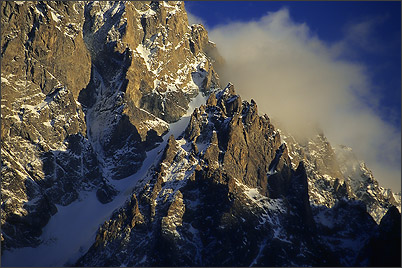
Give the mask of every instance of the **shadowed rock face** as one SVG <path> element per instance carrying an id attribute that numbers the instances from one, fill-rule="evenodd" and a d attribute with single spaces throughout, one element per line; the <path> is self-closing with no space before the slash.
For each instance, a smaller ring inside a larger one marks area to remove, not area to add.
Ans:
<path id="1" fill-rule="evenodd" d="M 390 207 L 395 206 L 400 210 L 400 194 L 395 194 L 389 189 L 385 189 L 380 186 L 370 170 L 363 161 L 358 160 L 354 154 L 351 148 L 341 145 L 333 147 L 322 132 L 312 137 L 305 141 L 297 141 L 292 135 L 281 130 L 281 135 L 288 148 L 288 152 L 292 160 L 294 169 L 297 161 L 304 161 L 308 178 L 310 203 L 318 206 L 323 205 L 330 207 L 343 198 L 361 200 L 366 204 L 366 210 L 375 220 L 379 224 L 382 218 L 386 213 Z"/>
<path id="2" fill-rule="evenodd" d="M 201 25 L 189 27 L 183 3 L 117 2 L 1 2 L 2 41 L 1 45 L 2 155 L 2 249 L 36 244 L 41 229 L 56 211 L 54 204 L 67 205 L 76 200 L 82 190 L 97 189 L 97 195 L 101 203 L 110 202 L 117 193 L 107 180 L 124 178 L 134 173 L 141 167 L 146 151 L 157 146 L 168 129 L 168 123 L 178 120 L 187 111 L 189 101 L 201 91 L 207 92 L 219 85 L 218 77 L 213 68 L 212 54 L 217 55 L 215 46 L 208 41 L 206 30 Z"/>
<path id="3" fill-rule="evenodd" d="M 1 2 L 2 47 L 2 69 L 2 172 L 2 249 L 39 245 L 42 228 L 57 211 L 56 205 L 64 206 L 76 201 L 85 190 L 95 194 L 101 204 L 109 204 L 120 192 L 113 187 L 113 181 L 135 174 L 145 163 L 150 167 L 138 181 L 122 207 L 117 207 L 112 216 L 100 225 L 95 240 L 77 262 L 77 266 L 335 266 L 395 265 L 400 254 L 400 213 L 392 204 L 398 205 L 397 196 L 380 188 L 366 166 L 346 156 L 348 149 L 335 150 L 321 133 L 306 143 L 299 142 L 273 126 L 267 115 L 259 116 L 256 101 L 243 101 L 230 83 L 222 90 L 214 67 L 223 62 L 202 24 L 189 26 L 183 2 Z M 164 137 L 172 123 L 184 117 L 192 99 L 200 92 L 209 96 L 207 102 L 193 111 L 186 126 L 178 137 Z M 146 158 L 147 152 L 158 146 L 155 159 Z"/>
<path id="4" fill-rule="evenodd" d="M 370 260 L 371 261 L 371 265 L 376 266 L 382 265 L 385 266 L 401 266 L 401 215 L 396 207 L 392 206 L 381 220 L 379 229 L 379 233 L 377 241 L 372 242 L 375 246 L 373 253 Z"/>
<path id="5" fill-rule="evenodd" d="M 264 195 L 267 195 L 267 174 L 269 166 L 275 154 L 276 149 L 280 146 L 280 138 L 274 127 L 267 116 L 258 116 L 257 104 L 253 101 L 250 103 L 242 102 L 240 96 L 235 94 L 233 85 L 229 85 L 226 89 L 216 94 L 212 93 L 207 101 L 207 105 L 195 110 L 191 117 L 189 126 L 185 129 L 185 137 L 194 143 L 204 147 L 206 143 L 210 142 L 211 146 L 208 147 L 204 153 L 204 159 L 213 167 L 220 161 L 230 176 L 251 187 L 259 187 L 260 192 Z M 289 173 L 290 160 L 285 151 L 284 156 L 279 160 L 277 165 L 280 173 Z"/>
<path id="6" fill-rule="evenodd" d="M 392 206 L 387 212 L 381 220 L 379 227 L 375 236 L 371 238 L 360 254 L 356 265 L 391 267 L 399 267 L 401 264 L 401 215 L 396 207 Z"/>
<path id="7" fill-rule="evenodd" d="M 260 150 L 270 153 L 265 164 L 266 172 L 263 176 L 247 171 L 239 172 L 248 165 L 240 161 L 229 162 L 226 157 L 231 154 L 232 159 L 240 160 L 241 150 L 234 153 L 231 148 L 240 147 L 245 151 L 250 151 L 253 141 L 239 142 L 240 138 L 254 135 L 252 123 L 264 122 L 268 118 L 257 116 L 249 122 L 251 112 L 256 103 L 241 102 L 242 107 L 229 114 L 225 112 L 236 96 L 233 88 L 229 85 L 226 89 L 211 94 L 207 104 L 195 110 L 183 135 L 176 139 L 171 135 L 150 180 L 137 188 L 138 208 L 145 223 L 138 228 L 130 228 L 131 211 L 135 208 L 128 203 L 113 215 L 99 230 L 96 242 L 78 262 L 78 266 L 132 265 L 143 266 L 349 266 L 357 264 L 368 242 L 381 229 L 366 211 L 363 202 L 341 199 L 333 208 L 310 206 L 307 173 L 303 162 L 298 163 L 296 170 L 290 168 L 291 164 L 285 145 L 267 142 Z M 268 121 L 266 126 L 257 128 L 267 140 L 276 135 L 274 128 Z M 272 187 L 270 180 L 277 175 L 279 188 Z M 262 177 L 265 177 L 265 190 L 261 185 Z M 238 132 L 232 130 L 234 125 L 239 128 Z M 268 172 L 268 166 L 276 172 Z M 258 153 L 252 157 L 258 160 Z M 248 152 L 247 158 L 254 152 Z M 365 254 L 363 260 L 368 261 Z"/>
<path id="8" fill-rule="evenodd" d="M 82 11 L 73 12 L 71 3 L 37 3 L 1 2 L 1 24 L 2 32 L 1 57 L 2 142 L 2 219 L 2 249 L 16 247 L 36 245 L 42 228 L 57 210 L 54 204 L 67 205 L 76 199 L 78 190 L 98 183 L 100 179 L 96 158 L 91 147 L 86 138 L 86 125 L 82 107 L 76 100 L 79 93 L 90 82 L 91 62 L 90 55 L 86 49 L 79 24 L 85 19 Z"/>

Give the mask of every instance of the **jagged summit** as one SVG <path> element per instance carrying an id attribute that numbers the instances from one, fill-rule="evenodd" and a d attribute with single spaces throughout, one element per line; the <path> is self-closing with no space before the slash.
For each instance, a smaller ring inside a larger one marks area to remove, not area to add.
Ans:
<path id="1" fill-rule="evenodd" d="M 366 166 L 354 158 L 351 149 L 345 147 L 333 148 L 322 133 L 306 143 L 297 142 L 291 135 L 276 128 L 267 115 L 260 115 L 255 101 L 243 101 L 231 82 L 222 89 L 215 66 L 224 62 L 202 24 L 189 25 L 184 3 L 179 1 L 147 2 L 115 1 L 89 2 L 42 2 L 2 1 L 1 6 L 2 48 L 1 52 L 2 140 L 2 198 L 1 215 L 2 263 L 7 266 L 271 266 L 363 266 L 383 263 L 373 252 L 379 242 L 385 251 L 401 237 L 393 235 L 400 209 L 400 197 L 380 187 Z M 395 261 L 394 250 L 388 257 Z"/>
<path id="2" fill-rule="evenodd" d="M 111 180 L 125 178 L 140 169 L 148 151 L 162 141 L 162 136 L 169 131 L 169 123 L 175 122 L 186 113 L 190 101 L 198 94 L 220 86 L 212 65 L 213 60 L 205 50 L 214 51 L 214 45 L 208 42 L 205 29 L 201 26 L 189 26 L 183 2 L 156 2 L 152 4 L 141 2 L 2 2 L 2 166 L 2 210 L 2 238 L 9 242 L 2 243 L 3 249 L 9 247 L 31 245 L 56 209 L 55 204 L 65 206 L 78 199 L 82 190 L 98 189 L 98 194 L 104 202 L 111 200 L 116 193 Z M 41 220 L 32 227 L 32 220 L 24 221 L 26 214 Z M 9 229 L 8 220 L 11 215 L 15 218 Z M 19 234 L 24 234 L 18 239 L 12 239 Z"/>
<path id="3" fill-rule="evenodd" d="M 401 210 L 400 193 L 392 193 L 391 190 L 381 187 L 363 161 L 359 161 L 354 154 L 352 148 L 341 145 L 333 147 L 322 132 L 314 137 L 304 142 L 299 142 L 290 134 L 283 131 L 279 130 L 282 138 L 289 148 L 289 154 L 293 162 L 303 159 L 306 164 L 306 168 L 309 179 L 309 193 L 311 205 L 324 205 L 331 208 L 336 202 L 343 198 L 361 200 L 366 204 L 368 212 L 378 224 L 390 207 L 395 206 Z"/>

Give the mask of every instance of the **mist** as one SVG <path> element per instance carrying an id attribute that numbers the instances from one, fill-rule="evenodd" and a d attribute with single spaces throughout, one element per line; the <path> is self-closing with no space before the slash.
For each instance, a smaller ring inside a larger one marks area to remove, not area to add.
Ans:
<path id="1" fill-rule="evenodd" d="M 365 66 L 358 62 L 347 61 L 342 55 L 351 53 L 347 38 L 333 44 L 327 44 L 314 35 L 306 24 L 297 23 L 292 20 L 287 9 L 269 13 L 258 20 L 247 22 L 234 22 L 208 29 L 210 40 L 216 43 L 220 53 L 227 63 L 218 70 L 223 87 L 229 81 L 233 83 L 238 94 L 244 99 L 249 100 L 254 99 L 257 103 L 260 114 L 266 114 L 275 122 L 277 127 L 283 128 L 299 138 L 311 136 L 316 127 L 322 129 L 332 145 L 341 144 L 352 147 L 358 159 L 364 160 L 382 187 L 389 188 L 398 193 L 401 187 L 401 133 L 399 129 L 383 120 L 374 109 L 377 97 L 373 92 L 373 84 Z M 360 29 L 354 26 L 355 37 Z M 196 20 L 196 16 L 190 15 L 191 20 Z M 364 31 L 368 29 L 360 27 Z"/>

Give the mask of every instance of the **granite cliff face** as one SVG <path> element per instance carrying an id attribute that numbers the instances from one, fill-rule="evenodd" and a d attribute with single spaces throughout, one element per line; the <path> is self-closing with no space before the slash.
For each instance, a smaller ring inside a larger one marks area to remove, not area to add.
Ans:
<path id="1" fill-rule="evenodd" d="M 375 241 L 387 232 L 366 211 L 366 205 L 361 201 L 348 199 L 346 195 L 334 196 L 332 206 L 312 202 L 309 172 L 306 167 L 310 167 L 308 162 L 300 161 L 295 170 L 286 145 L 281 143 L 280 135 L 267 116 L 258 116 L 256 103 L 242 101 L 235 93 L 233 85 L 229 84 L 224 90 L 212 92 L 205 104 L 195 109 L 187 127 L 178 138 L 170 136 L 165 148 L 146 179 L 135 191 L 136 195 L 100 227 L 94 243 L 85 255 L 78 260 L 77 266 L 221 266 L 354 266 L 374 265 L 378 259 L 371 256 Z M 399 212 L 394 206 L 390 210 L 394 213 L 392 226 L 396 226 Z M 388 236 L 397 244 L 398 234 Z M 138 216 L 141 220 L 140 226 L 133 223 Z M 397 254 L 388 259 L 395 263 Z"/>
<path id="2" fill-rule="evenodd" d="M 83 18 L 83 12 L 75 12 L 70 3 L 39 3 L 1 2 L 2 50 L 1 73 L 2 163 L 2 248 L 36 245 L 42 228 L 57 210 L 54 204 L 67 205 L 77 198 L 77 189 L 98 185 L 101 179 L 97 170 L 96 158 L 86 138 L 85 116 L 81 104 L 76 101 L 79 93 L 90 82 L 91 58 L 85 46 L 82 34 L 79 28 Z"/>
<path id="3" fill-rule="evenodd" d="M 315 225 L 309 204 L 307 192 L 307 178 L 302 162 L 296 171 L 289 169 L 290 161 L 285 151 L 275 170 L 278 184 L 282 183 L 282 188 L 267 190 L 270 178 L 267 176 L 269 164 L 274 159 L 276 150 L 280 147 L 280 137 L 267 117 L 258 115 L 256 103 L 242 102 L 239 96 L 235 94 L 233 85 L 228 85 L 225 90 L 210 94 L 207 103 L 194 110 L 187 128 L 177 139 L 171 136 L 149 179 L 123 208 L 115 212 L 111 219 L 103 224 L 96 237 L 96 241 L 89 250 L 78 262 L 77 266 L 114 266 L 118 265 L 165 266 L 192 266 L 275 265 L 310 264 L 317 265 L 330 263 L 330 259 L 322 258 L 324 251 L 313 238 L 317 238 L 313 232 Z M 138 207 L 143 220 L 140 225 L 133 224 Z M 301 256 L 296 259 L 289 258 L 290 253 Z M 280 198 L 268 198 L 272 194 Z M 116 228 L 123 230 L 116 234 Z M 100 256 L 114 256 L 105 259 Z"/>
<path id="4" fill-rule="evenodd" d="M 364 162 L 357 159 L 352 150 L 352 148 L 340 145 L 333 148 L 323 133 L 318 133 L 316 136 L 302 142 L 298 141 L 291 135 L 282 131 L 282 138 L 289 148 L 289 155 L 293 162 L 302 161 L 306 162 L 306 168 L 309 179 L 309 195 L 311 204 L 319 206 L 322 205 L 329 207 L 333 206 L 340 200 L 344 198 L 363 201 L 366 205 L 367 211 L 378 224 L 391 206 L 396 206 L 400 212 L 401 207 L 400 193 L 392 193 L 391 190 L 381 187 Z"/>
<path id="5" fill-rule="evenodd" d="M 73 266 L 355 266 L 397 264 L 399 254 L 390 246 L 400 245 L 400 196 L 380 187 L 365 164 L 355 159 L 349 147 L 333 148 L 322 134 L 304 143 L 297 141 L 289 134 L 276 128 L 267 115 L 259 115 L 256 101 L 243 101 L 230 83 L 223 89 L 213 66 L 224 61 L 202 25 L 189 25 L 183 2 L 15 2 L 1 2 L 1 56 L 2 182 L 1 186 L 2 262 L 6 265 Z"/>
<path id="6" fill-rule="evenodd" d="M 127 177 L 137 171 L 145 157 L 145 152 L 161 141 L 161 137 L 168 129 L 168 123 L 176 121 L 186 112 L 191 99 L 201 91 L 205 93 L 218 85 L 218 77 L 212 66 L 212 59 L 207 55 L 217 49 L 206 37 L 206 30 L 200 25 L 188 26 L 186 13 L 182 2 L 164 3 L 122 2 L 2 2 L 2 62 L 1 94 L 2 104 L 2 231 L 3 248 L 32 245 L 52 214 L 57 212 L 56 204 L 65 206 L 76 200 L 81 190 L 97 189 L 100 201 L 107 204 L 117 193 L 107 181 Z"/>

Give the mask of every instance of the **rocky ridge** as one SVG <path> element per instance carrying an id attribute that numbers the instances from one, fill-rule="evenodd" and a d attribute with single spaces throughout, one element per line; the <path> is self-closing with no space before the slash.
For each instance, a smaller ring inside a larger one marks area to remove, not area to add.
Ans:
<path id="1" fill-rule="evenodd" d="M 298 141 L 290 134 L 280 130 L 282 138 L 289 148 L 289 155 L 293 162 L 304 161 L 309 179 L 309 195 L 311 204 L 318 206 L 323 205 L 328 207 L 332 207 L 340 200 L 344 198 L 363 201 L 367 207 L 367 211 L 378 224 L 386 213 L 390 207 L 394 206 L 401 210 L 401 197 L 400 193 L 392 193 L 391 189 L 386 189 L 380 186 L 370 170 L 363 161 L 359 161 L 353 153 L 352 148 L 340 145 L 333 148 L 322 132 L 312 138 L 302 142 Z"/>
<path id="2" fill-rule="evenodd" d="M 380 188 L 366 167 L 346 156 L 350 149 L 334 150 L 322 134 L 304 145 L 274 127 L 267 115 L 260 116 L 255 102 L 242 101 L 231 83 L 222 90 L 213 65 L 221 60 L 203 25 L 189 26 L 183 2 L 16 2 L 1 3 L 2 46 L 2 253 L 12 254 L 11 248 L 36 246 L 53 242 L 42 240 L 41 231 L 57 209 L 86 200 L 83 193 L 96 193 L 99 203 L 106 205 L 122 195 L 114 186 L 116 180 L 123 181 L 140 175 L 136 173 L 144 166 L 149 167 L 137 181 L 123 206 L 119 206 L 107 220 L 94 224 L 94 230 L 101 223 L 94 238 L 78 248 L 79 257 L 58 265 L 98 266 L 367 266 L 387 263 L 398 266 L 400 212 L 393 205 L 400 205 L 400 197 Z M 191 100 L 199 94 L 209 95 L 207 102 L 193 111 L 185 127 L 173 123 L 187 122 L 186 114 Z M 166 137 L 173 127 L 179 135 Z M 387 260 L 381 260 L 383 250 Z"/>
<path id="3" fill-rule="evenodd" d="M 2 45 L 2 76 L 1 80 L 2 112 L 2 248 L 28 246 L 37 244 L 41 229 L 57 210 L 55 204 L 65 206 L 78 199 L 80 191 L 96 189 L 99 200 L 103 203 L 110 202 L 116 193 L 109 180 L 124 178 L 136 172 L 145 158 L 145 152 L 162 141 L 161 136 L 168 131 L 169 123 L 179 119 L 186 111 L 191 98 L 200 92 L 218 87 L 218 77 L 212 66 L 213 59 L 209 56 L 216 48 L 206 37 L 206 30 L 200 25 L 188 26 L 183 2 L 14 2 L 1 3 Z"/>
<path id="4" fill-rule="evenodd" d="M 276 149 L 280 146 L 280 138 L 267 117 L 258 115 L 255 103 L 242 102 L 239 96 L 235 94 L 233 85 L 229 85 L 224 90 L 212 93 L 206 104 L 195 109 L 187 127 L 177 139 L 171 136 L 149 182 L 137 189 L 135 207 L 131 200 L 100 228 L 95 243 L 78 262 L 77 266 L 114 266 L 118 265 L 165 266 L 174 266 L 261 265 L 275 261 L 278 265 L 287 258 L 286 254 L 277 256 L 265 256 L 271 249 L 278 247 L 300 253 L 300 259 L 287 261 L 289 265 L 297 263 L 325 263 L 327 260 L 319 260 L 319 247 L 302 232 L 286 232 L 291 228 L 306 230 L 313 228 L 313 220 L 307 197 L 307 177 L 303 175 L 303 163 L 297 171 L 291 171 L 288 166 L 290 162 L 286 156 L 279 163 L 276 172 L 278 179 L 290 186 L 270 191 L 283 198 L 273 199 L 268 198 L 267 181 L 268 164 L 274 158 Z M 137 210 L 137 204 L 144 222 L 140 227 L 133 226 L 133 210 Z M 289 215 L 290 211 L 294 212 L 292 219 L 300 223 L 299 227 L 290 224 L 290 219 L 283 215 Z M 300 197 L 305 201 L 299 210 L 291 205 L 298 202 Z M 305 181 L 304 186 L 300 189 L 296 180 Z M 259 151 L 252 151 L 258 144 L 262 145 Z M 304 243 L 308 246 L 302 248 L 296 246 Z M 123 231 L 116 234 L 116 226 Z M 106 259 L 100 256 L 115 256 Z M 296 243 L 292 245 L 288 239 Z M 257 163 L 262 163 L 259 169 Z"/>
<path id="5" fill-rule="evenodd" d="M 80 103 L 76 102 L 79 92 L 90 82 L 90 56 L 85 47 L 82 34 L 75 31 L 83 19 L 83 12 L 74 12 L 70 3 L 41 3 L 1 2 L 2 45 L 1 78 L 1 108 L 2 128 L 1 137 L 2 171 L 2 218 L 2 248 L 27 246 L 37 244 L 40 230 L 57 210 L 54 203 L 67 205 L 77 198 L 77 189 L 99 184 L 101 178 L 97 174 L 96 156 L 85 138 L 86 132 L 85 116 Z"/>
<path id="6" fill-rule="evenodd" d="M 279 133 L 270 122 L 268 117 L 258 115 L 256 102 L 244 102 L 235 94 L 233 85 L 229 84 L 224 90 L 213 92 L 205 104 L 195 109 L 187 127 L 177 139 L 171 135 L 160 159 L 156 161 L 152 174 L 146 182 L 137 188 L 131 200 L 115 213 L 99 230 L 95 242 L 84 256 L 77 262 L 77 266 L 216 266 L 220 265 L 227 266 L 342 266 L 365 265 L 375 262 L 367 252 L 373 249 L 372 239 L 382 236 L 384 223 L 378 225 L 366 211 L 366 206 L 362 201 L 339 198 L 333 207 L 310 205 L 309 194 L 308 173 L 302 160 L 294 170 L 285 144 L 281 144 Z M 261 164 L 262 172 L 255 169 L 253 163 L 263 161 L 269 165 Z M 133 223 L 135 216 L 142 220 L 139 226 Z M 390 222 L 398 221 L 398 209 Z M 252 149 L 258 144 L 262 145 L 258 151 Z M 258 177 L 259 171 L 265 175 Z"/>

